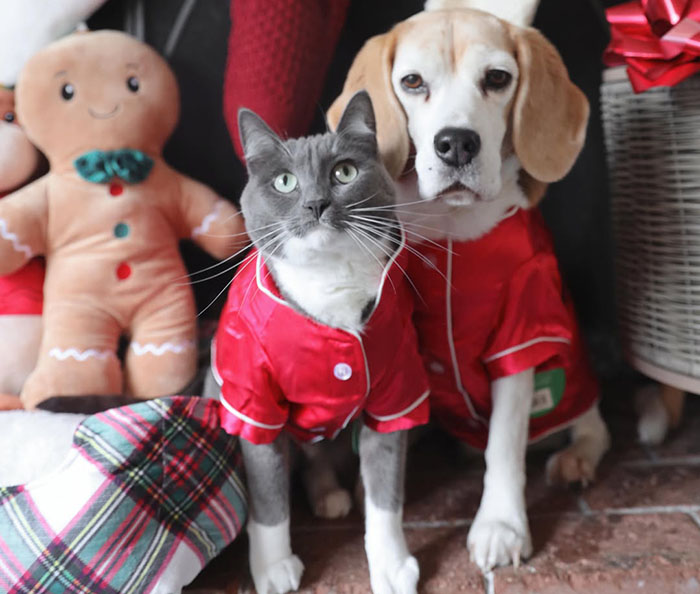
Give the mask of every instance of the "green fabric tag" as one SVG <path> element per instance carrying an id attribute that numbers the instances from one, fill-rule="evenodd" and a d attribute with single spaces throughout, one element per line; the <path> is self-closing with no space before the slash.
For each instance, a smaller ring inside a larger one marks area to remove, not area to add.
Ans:
<path id="1" fill-rule="evenodd" d="M 535 374 L 534 396 L 532 404 L 530 417 L 535 418 L 543 416 L 555 409 L 562 399 L 566 385 L 566 376 L 563 368 L 557 368 Z"/>

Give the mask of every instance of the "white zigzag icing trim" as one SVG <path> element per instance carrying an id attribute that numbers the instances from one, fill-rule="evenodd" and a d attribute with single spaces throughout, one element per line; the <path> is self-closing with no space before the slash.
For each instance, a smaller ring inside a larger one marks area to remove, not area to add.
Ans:
<path id="1" fill-rule="evenodd" d="M 19 238 L 16 234 L 10 232 L 7 225 L 6 221 L 4 219 L 0 219 L 0 236 L 5 239 L 11 242 L 15 251 L 21 252 L 25 254 L 28 259 L 32 257 L 33 253 L 31 249 L 28 245 L 20 243 Z"/>
<path id="2" fill-rule="evenodd" d="M 49 350 L 48 356 L 63 361 L 69 358 L 71 358 L 82 362 L 90 358 L 96 358 L 102 360 L 114 355 L 110 350 L 104 350 L 100 351 L 95 349 L 89 349 L 81 351 L 75 348 L 71 348 L 63 350 L 56 347 Z"/>
<path id="3" fill-rule="evenodd" d="M 132 342 L 130 347 L 134 352 L 136 356 L 141 356 L 147 354 L 151 354 L 155 356 L 161 356 L 168 352 L 176 354 L 180 354 L 189 349 L 194 347 L 196 343 L 194 340 L 188 340 L 177 343 L 169 342 L 159 345 L 152 343 L 148 343 L 143 345 L 137 342 Z"/>
<path id="4" fill-rule="evenodd" d="M 223 206 L 223 200 L 218 200 L 213 209 L 203 220 L 200 226 L 197 227 L 193 230 L 192 235 L 193 238 L 205 233 L 209 231 L 212 223 L 218 218 Z"/>

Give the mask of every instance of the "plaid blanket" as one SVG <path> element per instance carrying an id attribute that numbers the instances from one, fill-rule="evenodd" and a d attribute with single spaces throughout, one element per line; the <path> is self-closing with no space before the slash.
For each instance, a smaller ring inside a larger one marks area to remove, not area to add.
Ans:
<path id="1" fill-rule="evenodd" d="M 60 593 L 105 594 L 172 594 L 191 581 L 203 567 L 237 536 L 246 515 L 245 492 L 239 475 L 241 463 L 237 441 L 219 428 L 219 402 L 195 397 L 173 397 L 154 400 L 112 410 L 86 418 L 75 431 L 73 447 L 66 462 L 52 474 L 24 485 L 0 488 L 0 591 L 10 594 Z"/>

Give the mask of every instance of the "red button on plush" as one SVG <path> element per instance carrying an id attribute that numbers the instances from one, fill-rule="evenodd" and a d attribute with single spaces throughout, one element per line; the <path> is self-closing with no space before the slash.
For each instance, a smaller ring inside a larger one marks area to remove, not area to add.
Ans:
<path id="1" fill-rule="evenodd" d="M 112 183 L 111 185 L 110 183 L 109 191 L 112 196 L 118 196 L 123 193 L 123 186 L 117 183 Z"/>
<path id="2" fill-rule="evenodd" d="M 118 279 L 123 280 L 127 279 L 131 274 L 131 268 L 129 264 L 123 262 L 118 265 L 116 272 Z"/>

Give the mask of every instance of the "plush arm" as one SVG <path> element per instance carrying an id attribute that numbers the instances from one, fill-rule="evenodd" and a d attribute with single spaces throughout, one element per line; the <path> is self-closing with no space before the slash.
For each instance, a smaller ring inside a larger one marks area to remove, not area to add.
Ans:
<path id="1" fill-rule="evenodd" d="M 45 253 L 46 245 L 47 204 L 46 185 L 44 177 L 0 200 L 0 275 L 7 275 L 19 269 L 34 256 Z"/>
<path id="2" fill-rule="evenodd" d="M 231 203 L 220 197 L 207 186 L 181 175 L 180 214 L 181 237 L 191 239 L 216 258 L 223 259 L 235 253 L 249 243 L 242 215 Z"/>

